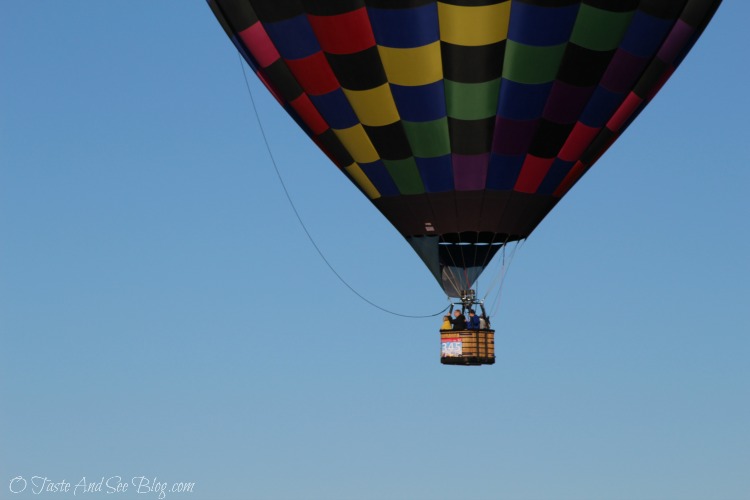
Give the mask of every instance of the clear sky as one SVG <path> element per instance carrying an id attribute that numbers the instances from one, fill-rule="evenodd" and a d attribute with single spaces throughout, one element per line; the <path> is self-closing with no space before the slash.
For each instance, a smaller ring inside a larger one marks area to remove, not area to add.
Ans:
<path id="1" fill-rule="evenodd" d="M 515 256 L 495 319 L 497 365 L 476 369 L 439 364 L 439 319 L 412 320 L 387 315 L 365 304 L 336 280 L 306 239 L 287 202 L 263 146 L 234 49 L 202 0 L 3 1 L 0 29 L 0 498 L 33 498 L 32 492 L 10 493 L 13 477 L 47 476 L 55 482 L 143 476 L 167 482 L 196 482 L 193 494 L 167 493 L 167 499 L 749 499 L 750 493 L 750 235 L 748 231 L 750 168 L 749 32 L 750 2 L 727 0 L 691 54 L 650 107 L 545 220 Z M 357 290 L 382 306 L 411 314 L 432 314 L 447 303 L 438 286 L 405 241 L 324 157 L 253 78 L 251 84 L 278 163 L 306 224 L 333 265 Z M 158 498 L 157 492 L 137 495 L 132 488 L 123 494 L 90 493 L 85 498 Z M 70 498 L 72 493 L 57 492 L 45 497 Z"/>

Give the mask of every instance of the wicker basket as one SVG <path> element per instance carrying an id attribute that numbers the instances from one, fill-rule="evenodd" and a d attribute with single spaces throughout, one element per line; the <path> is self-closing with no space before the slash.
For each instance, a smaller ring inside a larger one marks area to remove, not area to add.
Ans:
<path id="1" fill-rule="evenodd" d="M 495 363 L 494 340 L 494 330 L 441 330 L 441 363 L 452 365 L 482 365 Z"/>

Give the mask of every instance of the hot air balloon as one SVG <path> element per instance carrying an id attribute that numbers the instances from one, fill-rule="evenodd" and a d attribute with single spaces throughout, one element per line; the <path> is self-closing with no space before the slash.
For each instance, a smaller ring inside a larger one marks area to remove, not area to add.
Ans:
<path id="1" fill-rule="evenodd" d="M 662 87 L 702 33 L 722 0 L 208 0 L 210 7 L 234 45 L 273 96 L 328 157 L 362 191 L 417 252 L 448 296 L 458 298 L 463 309 L 479 304 L 471 287 L 493 257 L 506 244 L 527 238 L 547 214 L 622 133 Z M 489 333 L 483 341 L 476 335 L 464 343 L 453 331 L 442 338 L 454 341 L 442 358 L 444 363 L 477 364 L 494 362 Z"/>

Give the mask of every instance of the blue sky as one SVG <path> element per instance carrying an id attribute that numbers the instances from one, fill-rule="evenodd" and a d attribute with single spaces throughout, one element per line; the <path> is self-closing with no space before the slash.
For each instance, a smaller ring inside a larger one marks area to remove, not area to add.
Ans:
<path id="1" fill-rule="evenodd" d="M 411 320 L 387 315 L 365 304 L 340 285 L 313 250 L 296 221 L 270 163 L 254 117 L 236 53 L 203 1 L 115 2 L 5 2 L 0 29 L 0 417 L 0 498 L 31 497 L 8 492 L 12 477 L 40 475 L 55 481 L 143 475 L 167 482 L 195 481 L 195 492 L 166 498 L 213 499 L 442 499 L 744 499 L 750 494 L 750 273 L 748 237 L 750 140 L 747 58 L 749 3 L 727 0 L 697 46 L 651 106 L 545 220 L 515 256 L 496 319 L 498 364 L 483 369 L 440 366 L 437 319 Z M 357 290 L 384 307 L 412 314 L 434 313 L 446 304 L 444 295 L 411 249 L 252 79 L 251 83 L 277 162 L 305 222 L 330 261 Z M 129 491 L 113 498 L 157 498 Z"/>

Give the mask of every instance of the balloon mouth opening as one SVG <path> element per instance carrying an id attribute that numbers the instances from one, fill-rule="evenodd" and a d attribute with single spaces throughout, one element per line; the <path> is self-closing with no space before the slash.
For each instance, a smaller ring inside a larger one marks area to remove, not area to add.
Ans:
<path id="1" fill-rule="evenodd" d="M 471 246 L 469 245 L 478 246 L 501 246 L 505 244 L 505 242 L 475 242 L 439 242 L 438 245 L 441 246 L 451 246 L 455 245 L 462 246 Z"/>

